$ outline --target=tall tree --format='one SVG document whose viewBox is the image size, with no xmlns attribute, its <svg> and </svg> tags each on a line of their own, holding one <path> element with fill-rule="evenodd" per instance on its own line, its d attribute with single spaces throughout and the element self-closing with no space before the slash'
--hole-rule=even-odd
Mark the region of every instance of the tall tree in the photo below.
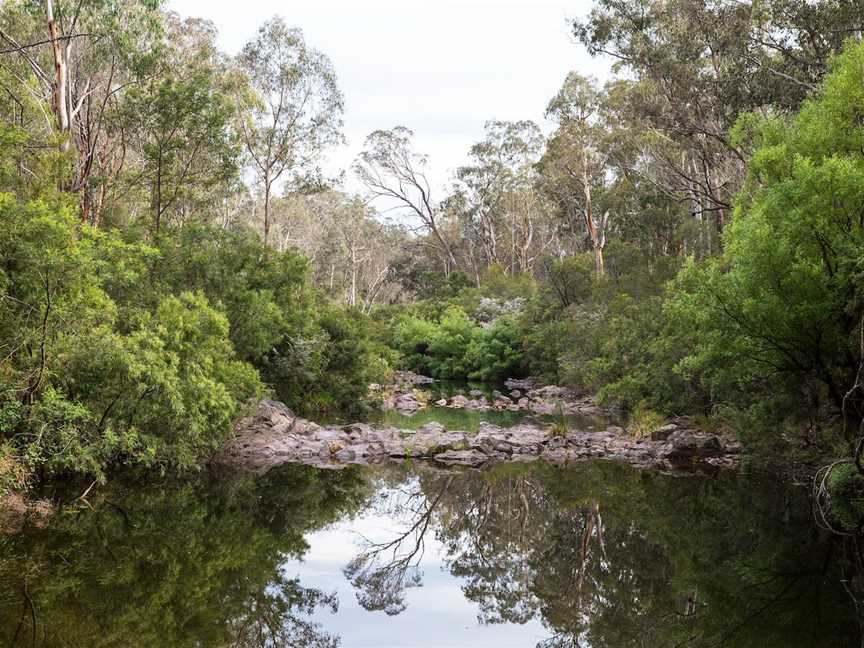
<svg viewBox="0 0 864 648">
<path fill-rule="evenodd" d="M 241 121 L 243 139 L 255 173 L 262 186 L 264 202 L 263 229 L 265 244 L 269 243 L 271 226 L 270 203 L 274 185 L 288 173 L 288 185 L 301 186 L 317 176 L 320 156 L 325 149 L 342 141 L 341 131 L 344 102 L 331 61 L 326 55 L 308 45 L 301 30 L 288 27 L 280 17 L 274 17 L 260 28 L 255 38 L 246 44 L 237 58 L 238 64 L 248 77 L 255 94 L 250 101 L 247 118 Z"/>
<path fill-rule="evenodd" d="M 860 0 L 755 0 L 749 1 L 701 0 L 598 0 L 587 18 L 574 22 L 574 34 L 592 53 L 609 55 L 633 77 L 624 109 L 643 135 L 641 149 L 650 162 L 640 166 L 640 172 L 667 194 L 688 205 L 693 218 L 704 228 L 704 252 L 716 251 L 714 244 L 731 214 L 734 196 L 744 182 L 746 152 L 734 145 L 728 134 L 740 113 L 758 109 L 770 111 L 795 109 L 826 73 L 828 58 L 842 47 L 844 41 L 864 29 L 864 2 Z"/>
<path fill-rule="evenodd" d="M 161 15 L 158 0 L 139 0 L 132 2 L 112 0 L 45 0 L 41 2 L 10 1 L 0 8 L 0 42 L 6 46 L 0 55 L 0 65 L 20 84 L 15 94 L 34 98 L 50 108 L 52 118 L 45 112 L 43 140 L 56 142 L 59 150 L 71 158 L 71 169 L 59 179 L 63 190 L 79 193 L 82 217 L 86 222 L 93 218 L 94 199 L 113 159 L 111 149 L 120 145 L 108 136 L 106 116 L 113 102 L 130 86 L 138 82 L 147 70 L 146 62 L 158 33 Z"/>
<path fill-rule="evenodd" d="M 478 278 L 483 265 L 499 264 L 512 274 L 531 271 L 537 256 L 549 247 L 556 238 L 557 228 L 548 227 L 548 204 L 537 189 L 537 173 L 535 167 L 546 141 L 537 125 L 529 121 L 510 122 L 491 121 L 486 124 L 486 138 L 470 147 L 471 163 L 457 169 L 458 184 L 448 203 L 458 214 L 463 225 L 466 246 L 465 255 Z M 482 259 L 477 259 L 478 251 Z"/>
<path fill-rule="evenodd" d="M 149 196 L 153 231 L 158 234 L 166 217 L 172 213 L 188 218 L 194 211 L 213 206 L 234 186 L 239 174 L 239 144 L 231 126 L 238 111 L 234 98 L 242 82 L 230 71 L 226 61 L 215 46 L 216 31 L 212 23 L 195 19 L 182 20 L 173 13 L 165 16 L 165 38 L 153 74 L 127 92 L 114 121 L 125 141 L 136 150 L 138 163 L 128 174 L 127 186 L 142 185 Z"/>
<path fill-rule="evenodd" d="M 376 130 L 367 137 L 364 148 L 354 166 L 355 173 L 374 198 L 380 198 L 390 202 L 390 206 L 401 209 L 420 222 L 420 229 L 431 235 L 433 243 L 446 275 L 458 265 L 452 246 L 443 228 L 443 213 L 440 205 L 433 199 L 431 186 L 426 174 L 427 156 L 416 152 L 410 142 L 414 132 L 403 126 L 397 126 L 390 130 Z"/>
<path fill-rule="evenodd" d="M 559 126 L 551 138 L 541 166 L 546 176 L 552 179 L 553 193 L 570 219 L 579 218 L 589 238 L 595 262 L 595 271 L 599 276 L 605 272 L 604 253 L 610 211 L 602 202 L 604 192 L 608 190 L 612 168 L 610 163 L 609 132 L 608 124 L 604 123 L 603 94 L 594 81 L 570 72 L 559 92 L 548 105 L 547 113 Z"/>
</svg>

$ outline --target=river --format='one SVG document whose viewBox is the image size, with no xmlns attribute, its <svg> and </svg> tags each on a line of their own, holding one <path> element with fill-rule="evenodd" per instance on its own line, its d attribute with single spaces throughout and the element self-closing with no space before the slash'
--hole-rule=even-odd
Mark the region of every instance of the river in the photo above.
<svg viewBox="0 0 864 648">
<path fill-rule="evenodd" d="M 141 487 L 116 481 L 76 502 L 70 493 L 53 493 L 68 502 L 46 527 L 0 537 L 0 646 L 78 647 L 273 646 L 366 648 L 591 647 L 647 646 L 846 647 L 861 644 L 855 606 L 843 580 L 851 577 L 844 543 L 813 526 L 805 490 L 765 478 L 728 473 L 712 476 L 671 476 L 600 460 L 569 467 L 512 463 L 482 471 L 443 469 L 426 464 L 323 470 L 288 464 L 258 476 L 222 468 L 209 470 L 193 478 Z"/>
</svg>

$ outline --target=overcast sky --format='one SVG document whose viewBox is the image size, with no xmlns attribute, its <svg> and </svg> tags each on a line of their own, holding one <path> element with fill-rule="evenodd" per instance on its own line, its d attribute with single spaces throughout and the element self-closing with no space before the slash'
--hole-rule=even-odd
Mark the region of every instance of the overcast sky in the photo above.
<svg viewBox="0 0 864 648">
<path fill-rule="evenodd" d="M 362 146 L 368 132 L 401 124 L 414 130 L 416 148 L 430 156 L 430 175 L 439 194 L 455 168 L 464 163 L 469 145 L 482 138 L 484 122 L 491 119 L 509 120 L 532 119 L 549 131 L 543 116 L 544 108 L 571 69 L 605 79 L 609 63 L 592 59 L 573 39 L 566 19 L 588 14 L 591 0 L 401 0 L 388 2 L 331 0 L 242 0 L 235 2 L 215 2 L 211 0 L 169 0 L 168 7 L 185 16 L 198 16 L 212 20 L 218 28 L 223 49 L 234 55 L 266 19 L 278 13 L 291 25 L 303 28 L 308 43 L 326 53 L 333 61 L 346 102 L 345 131 L 349 146 L 331 153 L 330 168 L 347 168 Z"/>
</svg>

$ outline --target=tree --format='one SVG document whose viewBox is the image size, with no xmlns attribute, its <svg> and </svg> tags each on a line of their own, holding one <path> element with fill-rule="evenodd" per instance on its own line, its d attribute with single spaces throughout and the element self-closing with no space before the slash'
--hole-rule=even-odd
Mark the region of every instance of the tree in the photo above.
<svg viewBox="0 0 864 648">
<path fill-rule="evenodd" d="M 864 108 L 864 86 L 860 72 L 864 63 L 864 44 L 850 42 L 846 51 L 836 59 L 820 93 L 807 100 L 794 120 L 742 116 L 734 136 L 754 149 L 746 184 L 727 234 L 724 256 L 702 268 L 692 265 L 680 277 L 667 312 L 697 332 L 701 343 L 680 364 L 682 371 L 703 376 L 716 396 L 744 408 L 777 401 L 786 414 L 816 408 L 826 399 L 835 411 L 844 413 L 849 441 L 856 438 L 856 426 L 864 417 L 860 380 L 864 351 L 860 342 L 864 315 L 861 297 L 861 250 L 864 243 L 864 141 L 860 128 L 852 127 Z"/>
<path fill-rule="evenodd" d="M 122 145 L 108 136 L 107 125 L 111 105 L 130 86 L 138 82 L 147 71 L 147 58 L 154 45 L 159 21 L 156 1 L 117 2 L 113 0 L 82 2 L 45 0 L 38 3 L 10 2 L 4 4 L 0 17 L 0 41 L 8 45 L 0 57 L 0 65 L 7 69 L 19 85 L 17 95 L 32 98 L 50 107 L 52 120 L 44 110 L 43 141 L 55 143 L 68 158 L 71 166 L 58 180 L 62 189 L 80 194 L 81 217 L 90 223 L 104 183 L 115 172 L 114 165 L 122 164 L 115 153 Z"/>
<path fill-rule="evenodd" d="M 126 186 L 143 185 L 149 195 L 153 231 L 158 236 L 164 220 L 171 213 L 188 216 L 203 207 L 216 205 L 218 198 L 235 185 L 239 174 L 239 147 L 231 128 L 237 109 L 234 99 L 239 81 L 230 74 L 225 61 L 215 46 L 215 30 L 212 24 L 192 19 L 182 20 L 170 13 L 165 19 L 165 41 L 152 75 L 128 90 L 113 121 L 126 141 L 139 152 L 139 163 L 128 174 Z"/>
<path fill-rule="evenodd" d="M 456 173 L 459 183 L 447 201 L 448 208 L 456 213 L 464 229 L 464 254 L 473 270 L 478 283 L 483 272 L 492 264 L 501 264 L 511 275 L 532 271 L 537 257 L 550 247 L 557 239 L 558 229 L 550 222 L 548 205 L 538 187 L 535 165 L 540 157 L 545 141 L 537 125 L 528 121 L 513 122 L 491 121 L 486 124 L 486 138 L 470 148 L 471 164 L 459 168 Z"/>
<path fill-rule="evenodd" d="M 280 17 L 274 17 L 262 26 L 254 39 L 247 43 L 237 58 L 237 63 L 247 76 L 255 94 L 250 100 L 248 113 L 240 124 L 246 149 L 257 177 L 262 186 L 264 197 L 263 231 L 265 244 L 269 244 L 271 223 L 270 202 L 274 185 L 287 173 L 291 176 L 286 184 L 298 188 L 315 180 L 320 154 L 327 148 L 342 141 L 341 131 L 344 102 L 331 61 L 326 55 L 307 45 L 301 30 L 288 27 Z"/>
<path fill-rule="evenodd" d="M 701 248 L 708 255 L 719 248 L 719 236 L 733 208 L 733 198 L 744 182 L 746 152 L 729 139 L 729 132 L 739 115 L 750 110 L 794 111 L 824 76 L 830 55 L 840 50 L 846 37 L 862 33 L 864 10 L 861 0 L 829 0 L 821 3 L 807 0 L 763 0 L 738 2 L 691 0 L 598 0 L 588 17 L 574 22 L 574 34 L 593 53 L 611 56 L 619 69 L 625 69 L 634 77 L 621 108 L 639 136 L 644 160 L 637 172 L 678 201 L 687 204 L 701 231 Z"/>
<path fill-rule="evenodd" d="M 598 275 L 604 274 L 604 259 L 603 255 L 610 212 L 608 208 L 603 208 L 598 202 L 610 182 L 610 148 L 604 145 L 608 138 L 608 127 L 603 122 L 602 92 L 594 81 L 570 72 L 559 92 L 548 105 L 546 114 L 556 121 L 558 128 L 552 137 L 541 164 L 544 173 L 551 179 L 552 192 L 571 219 L 579 215 L 590 240 L 595 262 L 595 270 Z"/>
<path fill-rule="evenodd" d="M 414 133 L 406 127 L 397 126 L 392 129 L 375 131 L 367 137 L 364 149 L 352 168 L 374 198 L 382 198 L 391 202 L 395 208 L 402 209 L 420 221 L 420 228 L 430 234 L 446 275 L 458 267 L 451 243 L 443 231 L 441 206 L 434 201 L 430 184 L 425 172 L 427 157 L 414 151 L 411 142 Z"/>
</svg>

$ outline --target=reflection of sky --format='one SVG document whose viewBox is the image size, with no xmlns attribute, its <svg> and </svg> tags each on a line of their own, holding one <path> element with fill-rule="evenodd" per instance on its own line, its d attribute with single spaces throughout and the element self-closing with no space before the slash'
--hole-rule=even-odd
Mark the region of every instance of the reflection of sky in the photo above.
<svg viewBox="0 0 864 648">
<path fill-rule="evenodd" d="M 461 580 L 450 575 L 442 568 L 441 545 L 434 537 L 434 530 L 430 529 L 426 536 L 426 550 L 422 563 L 423 587 L 408 589 L 406 595 L 407 609 L 395 616 L 388 616 L 382 611 L 368 612 L 358 604 L 354 589 L 342 573 L 342 568 L 359 552 L 363 537 L 375 541 L 390 540 L 404 527 L 404 523 L 384 515 L 370 512 L 355 519 L 342 521 L 329 528 L 306 536 L 311 548 L 302 561 L 291 561 L 284 566 L 285 575 L 298 576 L 303 586 L 317 588 L 327 593 L 338 592 L 339 610 L 335 615 L 327 611 L 318 611 L 314 617 L 326 632 L 341 637 L 343 648 L 475 648 L 488 646 L 498 648 L 533 647 L 548 635 L 537 618 L 524 625 L 480 625 L 477 620 L 477 604 L 466 600 L 460 588 Z"/>
</svg>

